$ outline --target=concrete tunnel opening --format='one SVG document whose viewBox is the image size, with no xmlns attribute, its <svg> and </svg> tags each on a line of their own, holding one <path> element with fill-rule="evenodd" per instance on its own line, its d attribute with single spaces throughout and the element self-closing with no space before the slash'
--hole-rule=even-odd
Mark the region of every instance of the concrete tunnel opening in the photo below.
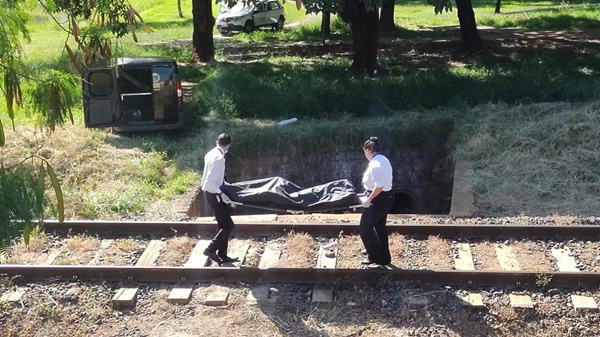
<svg viewBox="0 0 600 337">
<path fill-rule="evenodd" d="M 421 152 L 398 149 L 388 155 L 394 169 L 394 181 L 395 201 L 390 214 L 449 214 L 452 200 L 454 177 L 454 163 L 449 159 L 449 152 L 445 145 L 434 151 Z M 351 150 L 334 153 L 311 153 L 305 156 L 276 155 L 259 157 L 250 155 L 244 156 L 237 154 L 227 159 L 226 175 L 229 182 L 238 182 L 277 176 L 285 178 L 303 187 L 309 187 L 340 179 L 349 179 L 354 185 L 359 193 L 363 191 L 361 184 L 362 174 L 367 164 L 361 151 Z M 212 211 L 206 202 L 203 194 L 198 188 L 188 210 L 188 216 L 193 217 L 213 216 Z M 277 212 L 244 207 L 232 208 L 232 215 L 268 214 Z M 344 211 L 336 211 L 330 213 L 344 213 Z"/>
</svg>

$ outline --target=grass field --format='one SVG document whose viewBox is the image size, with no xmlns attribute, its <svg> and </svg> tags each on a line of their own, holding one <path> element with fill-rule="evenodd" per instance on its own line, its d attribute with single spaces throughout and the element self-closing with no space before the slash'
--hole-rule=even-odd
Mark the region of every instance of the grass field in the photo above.
<svg viewBox="0 0 600 337">
<path fill-rule="evenodd" d="M 475 58 L 465 58 L 459 53 L 456 11 L 435 16 L 433 8 L 415 1 L 397 1 L 395 18 L 399 29 L 383 36 L 379 58 L 382 70 L 375 78 L 347 72 L 351 51 L 346 26 L 334 19 L 334 34 L 324 47 L 320 42 L 318 19 L 282 32 L 261 32 L 216 40 L 218 61 L 207 65 L 185 64 L 189 57 L 192 30 L 190 1 L 181 1 L 185 18 L 178 18 L 176 4 L 145 0 L 133 4 L 156 32 L 140 35 L 139 45 L 125 37 L 121 52 L 125 55 L 167 55 L 179 59 L 184 80 L 196 84 L 186 100 L 191 130 L 179 136 L 156 134 L 124 137 L 102 130 L 83 129 L 81 107 L 77 108 L 76 125 L 62 128 L 52 135 L 32 129 L 37 120 L 23 109 L 17 113 L 17 133 L 7 132 L 8 146 L 0 150 L 3 163 L 17 161 L 41 145 L 45 156 L 52 160 L 64 184 L 69 218 L 117 218 L 147 212 L 187 191 L 201 172 L 201 156 L 221 129 L 235 135 L 238 153 L 247 153 L 268 147 L 272 151 L 291 147 L 307 151 L 314 147 L 333 150 L 342 143 L 351 146 L 375 130 L 383 130 L 406 146 L 426 146 L 428 137 L 441 132 L 449 132 L 454 156 L 472 160 L 474 168 L 470 183 L 482 212 L 487 215 L 568 213 L 573 214 L 595 214 L 600 188 L 598 149 L 600 85 L 600 44 L 592 42 L 600 21 L 598 2 L 504 1 L 501 14 L 493 14 L 495 0 L 475 3 L 476 18 L 481 26 L 543 30 L 584 29 L 571 34 L 534 36 L 531 32 L 512 29 L 481 29 L 487 50 Z M 37 68 L 58 66 L 65 37 L 42 12 L 35 12 L 31 23 L 32 41 L 25 45 L 28 67 Z M 289 22 L 304 20 L 291 2 L 285 4 Z M 301 121 L 284 130 L 276 126 L 277 119 L 296 117 Z M 5 111 L 0 111 L 3 124 L 8 126 Z"/>
</svg>

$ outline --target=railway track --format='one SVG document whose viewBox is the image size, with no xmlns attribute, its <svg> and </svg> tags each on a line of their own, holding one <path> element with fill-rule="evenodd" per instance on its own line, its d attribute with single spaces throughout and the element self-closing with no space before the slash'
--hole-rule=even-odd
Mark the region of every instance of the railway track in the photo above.
<svg viewBox="0 0 600 337">
<path fill-rule="evenodd" d="M 600 227 L 582 225 L 554 226 L 454 225 L 390 224 L 387 229 L 391 233 L 416 236 L 437 236 L 451 240 L 454 265 L 450 270 L 435 270 L 424 268 L 417 270 L 393 267 L 379 270 L 353 268 L 336 268 L 335 251 L 326 258 L 326 248 L 314 252 L 318 263 L 309 267 L 299 268 L 263 263 L 251 266 L 241 264 L 221 267 L 209 266 L 205 259 L 198 263 L 189 263 L 185 266 L 156 266 L 151 263 L 138 263 L 134 266 L 128 265 L 56 265 L 51 262 L 36 265 L 0 264 L 0 275 L 12 277 L 18 276 L 25 280 L 40 280 L 52 278 L 90 280 L 151 282 L 249 282 L 330 284 L 335 283 L 366 283 L 377 282 L 384 278 L 390 280 L 412 280 L 459 286 L 539 285 L 542 279 L 545 286 L 554 287 L 597 287 L 600 283 L 600 272 L 579 270 L 577 262 L 569 250 L 552 249 L 556 267 L 551 270 L 528 271 L 510 267 L 497 270 L 475 270 L 472 254 L 469 249 L 469 240 L 505 239 L 552 240 L 559 242 L 573 241 L 596 242 L 600 237 Z M 50 222 L 45 223 L 47 232 L 72 235 L 78 233 L 102 237 L 125 235 L 160 235 L 164 241 L 165 236 L 183 235 L 198 236 L 208 239 L 215 230 L 215 223 L 174 222 L 88 221 L 68 221 L 64 223 Z M 330 243 L 343 235 L 356 235 L 357 224 L 341 223 L 300 224 L 296 223 L 237 223 L 235 233 L 256 237 L 270 238 L 292 232 L 309 234 L 314 237 L 328 237 Z M 143 254 L 153 254 L 155 261 L 162 247 Z M 202 248 L 197 245 L 196 252 Z M 140 259 L 149 259 L 143 255 Z M 191 251 L 190 258 L 195 254 Z"/>
</svg>

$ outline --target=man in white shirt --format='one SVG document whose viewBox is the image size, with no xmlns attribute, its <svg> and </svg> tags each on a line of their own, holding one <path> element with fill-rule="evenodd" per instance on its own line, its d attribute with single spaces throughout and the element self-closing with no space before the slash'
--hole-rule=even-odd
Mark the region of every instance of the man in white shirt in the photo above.
<svg viewBox="0 0 600 337">
<path fill-rule="evenodd" d="M 393 206 L 394 202 L 394 195 L 392 191 L 393 183 L 393 173 L 391 165 L 388 159 L 380 153 L 381 147 L 377 137 L 371 137 L 363 146 L 364 155 L 369 161 L 369 165 L 364 173 L 362 181 L 363 185 L 367 191 L 368 197 L 363 204 L 365 207 L 362 213 L 359 226 L 359 232 L 368 256 L 362 263 L 368 265 L 383 266 L 391 263 L 391 255 L 389 249 L 388 235 L 386 227 L 387 215 Z"/>
<path fill-rule="evenodd" d="M 219 135 L 216 143 L 216 147 L 209 151 L 204 158 L 204 169 L 201 184 L 201 188 L 205 195 L 207 202 L 213 210 L 218 224 L 218 231 L 208 247 L 203 253 L 216 263 L 220 265 L 225 262 L 234 262 L 239 260 L 235 257 L 227 257 L 227 250 L 229 237 L 234 227 L 234 224 L 231 218 L 228 205 L 231 201 L 220 188 L 224 185 L 225 169 L 225 154 L 228 150 L 231 144 L 231 137 L 224 133 Z"/>
</svg>

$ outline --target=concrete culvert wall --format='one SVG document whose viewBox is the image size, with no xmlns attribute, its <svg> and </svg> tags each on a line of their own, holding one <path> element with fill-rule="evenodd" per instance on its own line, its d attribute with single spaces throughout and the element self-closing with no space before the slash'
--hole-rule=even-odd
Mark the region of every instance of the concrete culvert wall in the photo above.
<svg viewBox="0 0 600 337">
<path fill-rule="evenodd" d="M 316 147 L 307 140 L 298 139 L 298 133 L 286 138 L 283 133 L 274 145 L 263 147 L 259 145 L 252 147 L 244 143 L 244 135 L 231 133 L 233 140 L 232 147 L 227 155 L 226 174 L 228 182 L 232 183 L 269 177 L 280 176 L 305 188 L 341 179 L 349 179 L 359 192 L 365 191 L 361 185 L 362 175 L 368 164 L 361 147 L 363 142 L 371 135 L 379 136 L 383 146 L 382 153 L 389 158 L 394 170 L 393 188 L 396 193 L 396 202 L 391 213 L 447 214 L 450 210 L 453 176 L 453 164 L 449 157 L 448 136 L 449 132 L 435 132 L 435 137 L 429 137 L 426 142 L 415 142 L 419 145 L 406 144 L 405 133 L 399 132 L 400 137 L 395 135 L 396 130 L 373 130 L 358 137 L 351 132 L 336 134 L 330 143 L 322 142 Z M 191 216 L 208 216 L 213 215 L 200 192 L 197 201 L 201 204 Z M 260 214 L 269 212 L 256 209 L 235 208 L 233 214 Z M 277 128 L 289 132 L 294 130 L 295 124 Z"/>
</svg>

